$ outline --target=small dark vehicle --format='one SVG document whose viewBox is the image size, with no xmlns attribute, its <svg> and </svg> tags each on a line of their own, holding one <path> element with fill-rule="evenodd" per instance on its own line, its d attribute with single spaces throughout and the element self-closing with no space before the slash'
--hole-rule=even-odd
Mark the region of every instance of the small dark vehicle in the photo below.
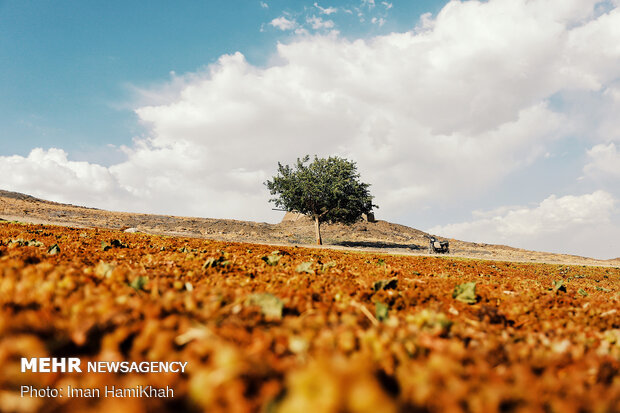
<svg viewBox="0 0 620 413">
<path fill-rule="evenodd" d="M 449 242 L 447 241 L 439 241 L 433 236 L 428 236 L 429 242 L 429 252 L 430 254 L 437 253 L 449 253 Z"/>
</svg>

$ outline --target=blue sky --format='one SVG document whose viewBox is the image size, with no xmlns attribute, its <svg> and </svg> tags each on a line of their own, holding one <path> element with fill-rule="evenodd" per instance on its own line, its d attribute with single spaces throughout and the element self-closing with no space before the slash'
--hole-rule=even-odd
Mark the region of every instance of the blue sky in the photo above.
<svg viewBox="0 0 620 413">
<path fill-rule="evenodd" d="M 272 211 L 263 182 L 274 173 L 278 161 L 288 163 L 305 154 L 340 155 L 357 161 L 363 179 L 371 183 L 380 218 L 460 239 L 608 258 L 620 256 L 620 202 L 620 0 L 352 1 L 266 1 L 238 2 L 0 1 L 0 187 L 58 201 L 117 210 L 278 222 L 280 215 Z"/>
<path fill-rule="evenodd" d="M 86 1 L 0 1 L 0 90 L 0 120 L 4 130 L 0 155 L 27 155 L 33 147 L 61 146 L 77 160 L 97 161 L 107 165 L 119 158 L 107 145 L 131 144 L 131 138 L 143 132 L 133 112 L 133 87 L 145 87 L 167 81 L 171 71 L 181 74 L 194 71 L 214 62 L 222 55 L 241 51 L 251 64 L 266 65 L 278 41 L 286 41 L 292 36 L 267 24 L 284 13 L 299 16 L 317 10 L 313 3 L 301 1 L 256 1 L 234 2 L 221 0 L 172 2 L 168 1 L 108 1 L 99 3 Z M 334 16 L 345 36 L 369 36 L 394 30 L 411 29 L 422 13 L 438 11 L 446 1 L 394 1 L 392 9 L 379 14 L 390 18 L 382 27 L 350 14 Z M 370 16 L 367 6 L 348 1 L 335 1 L 324 7 L 360 8 Z"/>
</svg>

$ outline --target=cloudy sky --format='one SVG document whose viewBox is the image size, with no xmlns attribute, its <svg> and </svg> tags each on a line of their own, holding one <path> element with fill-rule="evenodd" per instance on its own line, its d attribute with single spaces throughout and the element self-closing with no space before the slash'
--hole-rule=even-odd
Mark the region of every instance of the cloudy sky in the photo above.
<svg viewBox="0 0 620 413">
<path fill-rule="evenodd" d="M 261 1 L 227 2 L 109 1 L 105 2 L 0 0 L 0 187 L 57 201 L 116 210 L 277 222 L 283 213 L 272 211 L 264 181 L 275 173 L 278 161 L 289 164 L 305 154 L 338 155 L 356 161 L 364 181 L 371 183 L 379 218 L 459 239 L 604 258 L 620 257 L 620 0 L 491 0 L 483 1 L 407 0 Z"/>
</svg>

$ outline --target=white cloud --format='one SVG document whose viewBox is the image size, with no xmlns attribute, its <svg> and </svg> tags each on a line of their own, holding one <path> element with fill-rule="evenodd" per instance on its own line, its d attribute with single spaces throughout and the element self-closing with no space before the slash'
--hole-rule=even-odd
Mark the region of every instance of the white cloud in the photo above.
<svg viewBox="0 0 620 413">
<path fill-rule="evenodd" d="M 547 233 L 554 233 L 566 230 L 575 225 L 590 225 L 604 223 L 608 223 L 614 208 L 614 200 L 611 194 L 604 191 L 597 191 L 591 194 L 576 196 L 569 195 L 561 197 L 551 195 L 534 208 L 522 207 L 504 207 L 491 211 L 473 213 L 479 219 L 472 222 L 435 227 L 446 232 L 464 234 L 475 228 L 483 228 L 490 231 L 496 232 L 501 239 L 508 240 L 521 236 L 543 235 Z"/>
<path fill-rule="evenodd" d="M 279 16 L 281 17 L 275 18 L 269 23 L 269 24 L 276 28 L 277 28 L 283 31 L 294 29 L 297 25 L 295 21 L 296 20 L 290 20 L 283 16 Z"/>
<path fill-rule="evenodd" d="M 580 129 L 583 134 L 588 136 L 593 145 L 586 153 L 586 162 L 583 170 L 586 180 L 608 188 L 620 196 L 620 118 L 618 114 L 620 110 L 620 86 L 617 82 L 611 86 L 603 87 L 601 92 L 593 98 L 589 97 L 582 99 L 583 104 L 588 108 L 585 112 L 589 117 L 580 116 Z M 583 113 L 583 109 L 578 109 L 577 112 Z M 578 118 L 578 113 L 572 116 Z"/>
<path fill-rule="evenodd" d="M 307 28 L 300 27 L 296 29 L 295 30 L 295 34 L 299 36 L 306 36 L 310 35 L 310 33 Z"/>
<path fill-rule="evenodd" d="M 592 193 L 579 196 L 550 196 L 534 207 L 505 207 L 492 211 L 474 214 L 475 219 L 472 221 L 433 227 L 428 232 L 454 238 L 489 243 L 505 244 L 546 251 L 566 253 L 574 253 L 577 247 L 581 254 L 603 258 L 610 258 L 618 256 L 617 244 L 608 241 L 620 238 L 620 225 L 612 219 L 617 213 L 615 206 L 617 202 L 609 192 L 597 191 Z"/>
<path fill-rule="evenodd" d="M 380 18 L 374 17 L 371 20 L 371 21 L 373 24 L 377 24 L 380 27 L 384 25 L 386 21 L 384 18 Z"/>
<path fill-rule="evenodd" d="M 316 8 L 320 10 L 321 14 L 331 15 L 337 12 L 337 9 L 333 7 L 330 7 L 324 8 L 319 5 L 315 1 L 314 5 Z"/>
<path fill-rule="evenodd" d="M 597 145 L 590 149 L 587 153 L 589 161 L 584 168 L 584 172 L 588 175 L 600 178 L 609 179 L 614 179 L 617 183 L 620 178 L 620 152 L 614 143 L 609 143 L 608 145 L 602 144 Z"/>
<path fill-rule="evenodd" d="M 373 0 L 361 0 L 361 6 L 363 7 L 374 8 L 375 6 L 375 1 Z"/>
<path fill-rule="evenodd" d="M 68 161 L 65 150 L 53 148 L 46 151 L 40 148 L 34 148 L 27 157 L 15 156 L 0 157 L 0 189 L 19 191 L 55 201 L 81 203 L 85 205 L 97 205 L 109 198 L 124 199 L 126 194 L 120 189 L 115 178 L 108 169 L 102 166 L 83 162 Z"/>
<path fill-rule="evenodd" d="M 268 9 L 269 7 L 269 5 L 265 2 L 261 1 L 260 4 L 261 7 L 265 9 Z"/>
<path fill-rule="evenodd" d="M 128 160 L 108 168 L 85 164 L 94 171 L 91 178 L 75 174 L 76 185 L 39 186 L 49 192 L 80 198 L 81 188 L 103 208 L 122 198 L 122 209 L 242 219 L 274 220 L 263 183 L 275 170 L 278 161 L 288 163 L 305 154 L 340 155 L 356 160 L 364 180 L 371 183 L 381 219 L 396 219 L 422 207 L 477 199 L 498 187 L 509 174 L 523 170 L 548 152 L 548 146 L 574 133 L 576 127 L 563 109 L 554 107 L 550 98 L 565 92 L 590 94 L 607 110 L 613 97 L 613 83 L 620 75 L 620 13 L 617 8 L 604 15 L 596 12 L 594 0 L 549 0 L 450 2 L 435 18 L 426 14 L 412 31 L 349 41 L 334 33 L 324 36 L 305 36 L 277 47 L 276 66 L 254 67 L 239 53 L 223 56 L 204 71 L 175 77 L 164 87 L 145 90 L 135 112 L 150 132 L 125 150 Z M 16 159 L 19 168 L 6 171 L 4 182 L 27 182 L 11 188 L 36 194 L 39 178 L 24 178 L 40 162 L 31 157 Z M 282 15 L 269 24 L 282 30 L 303 30 L 294 20 Z M 583 124 L 593 126 L 594 115 L 585 108 Z M 73 171 L 65 155 L 62 168 Z M 590 156 L 593 163 L 598 152 L 593 149 Z"/>
<path fill-rule="evenodd" d="M 315 16 L 307 17 L 307 21 L 311 26 L 314 30 L 327 29 L 333 28 L 334 26 L 334 22 L 330 20 L 323 20 L 319 17 Z"/>
</svg>

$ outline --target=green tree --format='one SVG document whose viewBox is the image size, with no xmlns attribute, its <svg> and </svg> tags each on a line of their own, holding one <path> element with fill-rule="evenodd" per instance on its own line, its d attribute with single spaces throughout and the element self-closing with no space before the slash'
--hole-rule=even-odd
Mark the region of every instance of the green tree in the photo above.
<svg viewBox="0 0 620 413">
<path fill-rule="evenodd" d="M 368 214 L 377 206 L 372 204 L 372 198 L 368 189 L 370 184 L 359 182 L 360 177 L 355 163 L 339 157 L 319 158 L 315 156 L 314 160 L 308 164 L 310 157 L 306 155 L 293 166 L 278 164 L 278 174 L 265 182 L 272 195 L 277 196 L 269 201 L 274 202 L 276 206 L 286 210 L 301 213 L 314 219 L 317 244 L 322 245 L 320 224 L 324 222 L 338 222 L 348 224 L 352 224 L 361 218 L 362 214 Z"/>
</svg>

